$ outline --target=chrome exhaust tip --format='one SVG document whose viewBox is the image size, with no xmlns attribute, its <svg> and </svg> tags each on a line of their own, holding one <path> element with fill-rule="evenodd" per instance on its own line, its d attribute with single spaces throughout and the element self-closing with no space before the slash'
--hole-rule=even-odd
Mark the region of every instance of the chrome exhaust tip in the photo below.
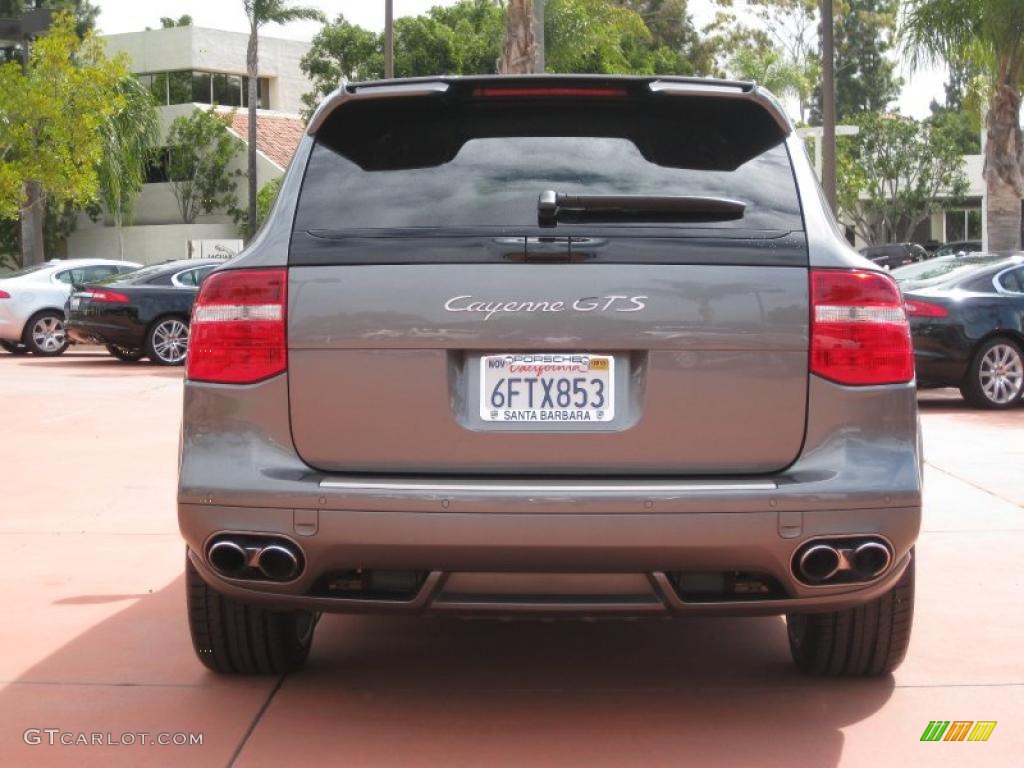
<svg viewBox="0 0 1024 768">
<path fill-rule="evenodd" d="M 878 541 L 868 541 L 858 546 L 854 551 L 851 559 L 853 568 L 860 575 L 867 578 L 875 578 L 887 570 L 891 561 L 891 555 L 888 547 Z"/>
<path fill-rule="evenodd" d="M 800 574 L 806 582 L 819 583 L 828 580 L 837 573 L 841 565 L 841 556 L 839 551 L 834 547 L 828 544 L 815 544 L 805 550 L 798 560 L 798 567 Z"/>
<path fill-rule="evenodd" d="M 256 558 L 256 565 L 262 575 L 271 580 L 278 581 L 288 581 L 294 578 L 299 572 L 299 560 L 295 553 L 288 548 L 278 544 L 272 544 L 261 549 Z"/>
<path fill-rule="evenodd" d="M 222 575 L 235 576 L 242 572 L 246 566 L 248 558 L 246 550 L 238 543 L 227 540 L 221 540 L 214 543 L 208 550 L 208 559 L 213 568 Z"/>
</svg>

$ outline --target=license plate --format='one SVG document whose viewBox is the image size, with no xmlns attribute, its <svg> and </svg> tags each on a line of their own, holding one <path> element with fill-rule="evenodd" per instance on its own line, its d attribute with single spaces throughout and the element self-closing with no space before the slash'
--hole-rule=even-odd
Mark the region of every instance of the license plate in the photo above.
<svg viewBox="0 0 1024 768">
<path fill-rule="evenodd" d="M 81 301 L 79 297 L 72 297 L 70 301 L 70 307 L 72 310 L 76 310 L 79 308 Z"/>
<path fill-rule="evenodd" d="M 614 360 L 612 356 L 581 353 L 507 354 L 481 356 L 480 418 L 487 422 L 588 423 L 613 421 L 615 413 L 614 388 Z"/>
</svg>

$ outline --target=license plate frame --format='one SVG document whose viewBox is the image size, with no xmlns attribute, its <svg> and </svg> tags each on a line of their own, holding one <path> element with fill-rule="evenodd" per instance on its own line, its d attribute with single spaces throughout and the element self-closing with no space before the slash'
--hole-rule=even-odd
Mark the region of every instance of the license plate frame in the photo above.
<svg viewBox="0 0 1024 768">
<path fill-rule="evenodd" d="M 615 358 L 613 354 L 578 352 L 494 353 L 481 355 L 479 359 L 479 418 L 486 424 L 566 426 L 575 429 L 585 425 L 607 425 L 616 418 Z M 506 384 L 495 389 L 503 379 Z M 513 378 L 517 383 L 509 384 Z"/>
</svg>

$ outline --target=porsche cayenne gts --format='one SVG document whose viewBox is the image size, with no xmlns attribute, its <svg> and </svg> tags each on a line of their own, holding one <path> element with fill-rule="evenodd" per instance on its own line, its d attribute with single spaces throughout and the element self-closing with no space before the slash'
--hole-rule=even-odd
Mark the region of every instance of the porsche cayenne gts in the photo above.
<svg viewBox="0 0 1024 768">
<path fill-rule="evenodd" d="M 187 349 L 189 323 L 193 304 L 200 285 L 209 273 L 224 261 L 212 259 L 198 260 L 194 259 L 168 262 L 144 268 L 132 273 L 81 286 L 70 295 L 66 309 L 68 334 L 74 341 L 104 345 L 111 354 L 124 361 L 137 361 L 147 356 L 152 363 L 164 365 L 180 365 L 184 363 Z"/>
<path fill-rule="evenodd" d="M 209 275 L 194 306 L 186 372 L 178 497 L 179 522 L 187 547 L 187 609 L 197 658 L 218 672 L 272 673 L 297 668 L 306 659 L 319 612 L 568 617 L 785 614 L 795 664 L 812 675 L 881 675 L 898 666 L 907 649 L 913 608 L 915 543 L 920 523 L 921 465 L 911 338 L 900 292 L 890 275 L 849 249 L 828 210 L 801 141 L 775 99 L 750 83 L 685 78 L 542 76 L 437 78 L 346 85 L 325 100 L 311 120 L 265 227 L 244 253 Z"/>
<path fill-rule="evenodd" d="M 32 266 L 0 277 L 0 347 L 13 354 L 25 354 L 29 352 L 43 356 L 63 355 L 69 344 L 64 325 L 64 308 L 73 285 L 94 281 L 136 270 L 141 265 L 131 262 L 96 259 L 76 259 L 72 260 L 55 260 Z"/>
</svg>

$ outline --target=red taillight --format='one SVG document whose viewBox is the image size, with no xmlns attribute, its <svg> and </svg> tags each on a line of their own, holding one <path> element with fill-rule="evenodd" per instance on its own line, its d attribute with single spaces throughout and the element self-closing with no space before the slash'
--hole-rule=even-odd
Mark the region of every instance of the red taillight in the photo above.
<svg viewBox="0 0 1024 768">
<path fill-rule="evenodd" d="M 914 377 L 913 354 L 910 334 L 902 297 L 896 284 L 889 276 L 874 272 L 857 270 L 813 270 L 811 274 L 812 327 L 811 332 L 811 372 L 824 378 L 845 385 L 877 385 L 909 382 Z"/>
<path fill-rule="evenodd" d="M 913 317 L 936 318 L 944 318 L 949 316 L 949 310 L 942 306 L 918 300 L 907 300 L 905 304 L 907 315 Z"/>
<path fill-rule="evenodd" d="M 8 299 L 10 298 L 10 294 L 5 291 L 0 290 L 0 299 Z"/>
<path fill-rule="evenodd" d="M 121 293 L 104 289 L 95 288 L 83 293 L 83 296 L 89 298 L 91 302 L 98 303 L 129 303 L 129 298 L 125 295 Z"/>
<path fill-rule="evenodd" d="M 187 377 L 191 380 L 231 384 L 253 383 L 284 372 L 287 368 L 285 317 L 287 290 L 287 269 L 243 269 L 213 273 L 203 284 L 194 306 L 190 328 L 187 361 Z"/>
<path fill-rule="evenodd" d="M 612 98 L 623 97 L 627 95 L 625 88 L 608 87 L 518 87 L 486 86 L 475 88 L 473 92 L 474 97 L 491 98 L 495 97 L 514 98 L 532 98 L 537 97 L 560 98 L 577 98 L 581 97 Z"/>
</svg>

